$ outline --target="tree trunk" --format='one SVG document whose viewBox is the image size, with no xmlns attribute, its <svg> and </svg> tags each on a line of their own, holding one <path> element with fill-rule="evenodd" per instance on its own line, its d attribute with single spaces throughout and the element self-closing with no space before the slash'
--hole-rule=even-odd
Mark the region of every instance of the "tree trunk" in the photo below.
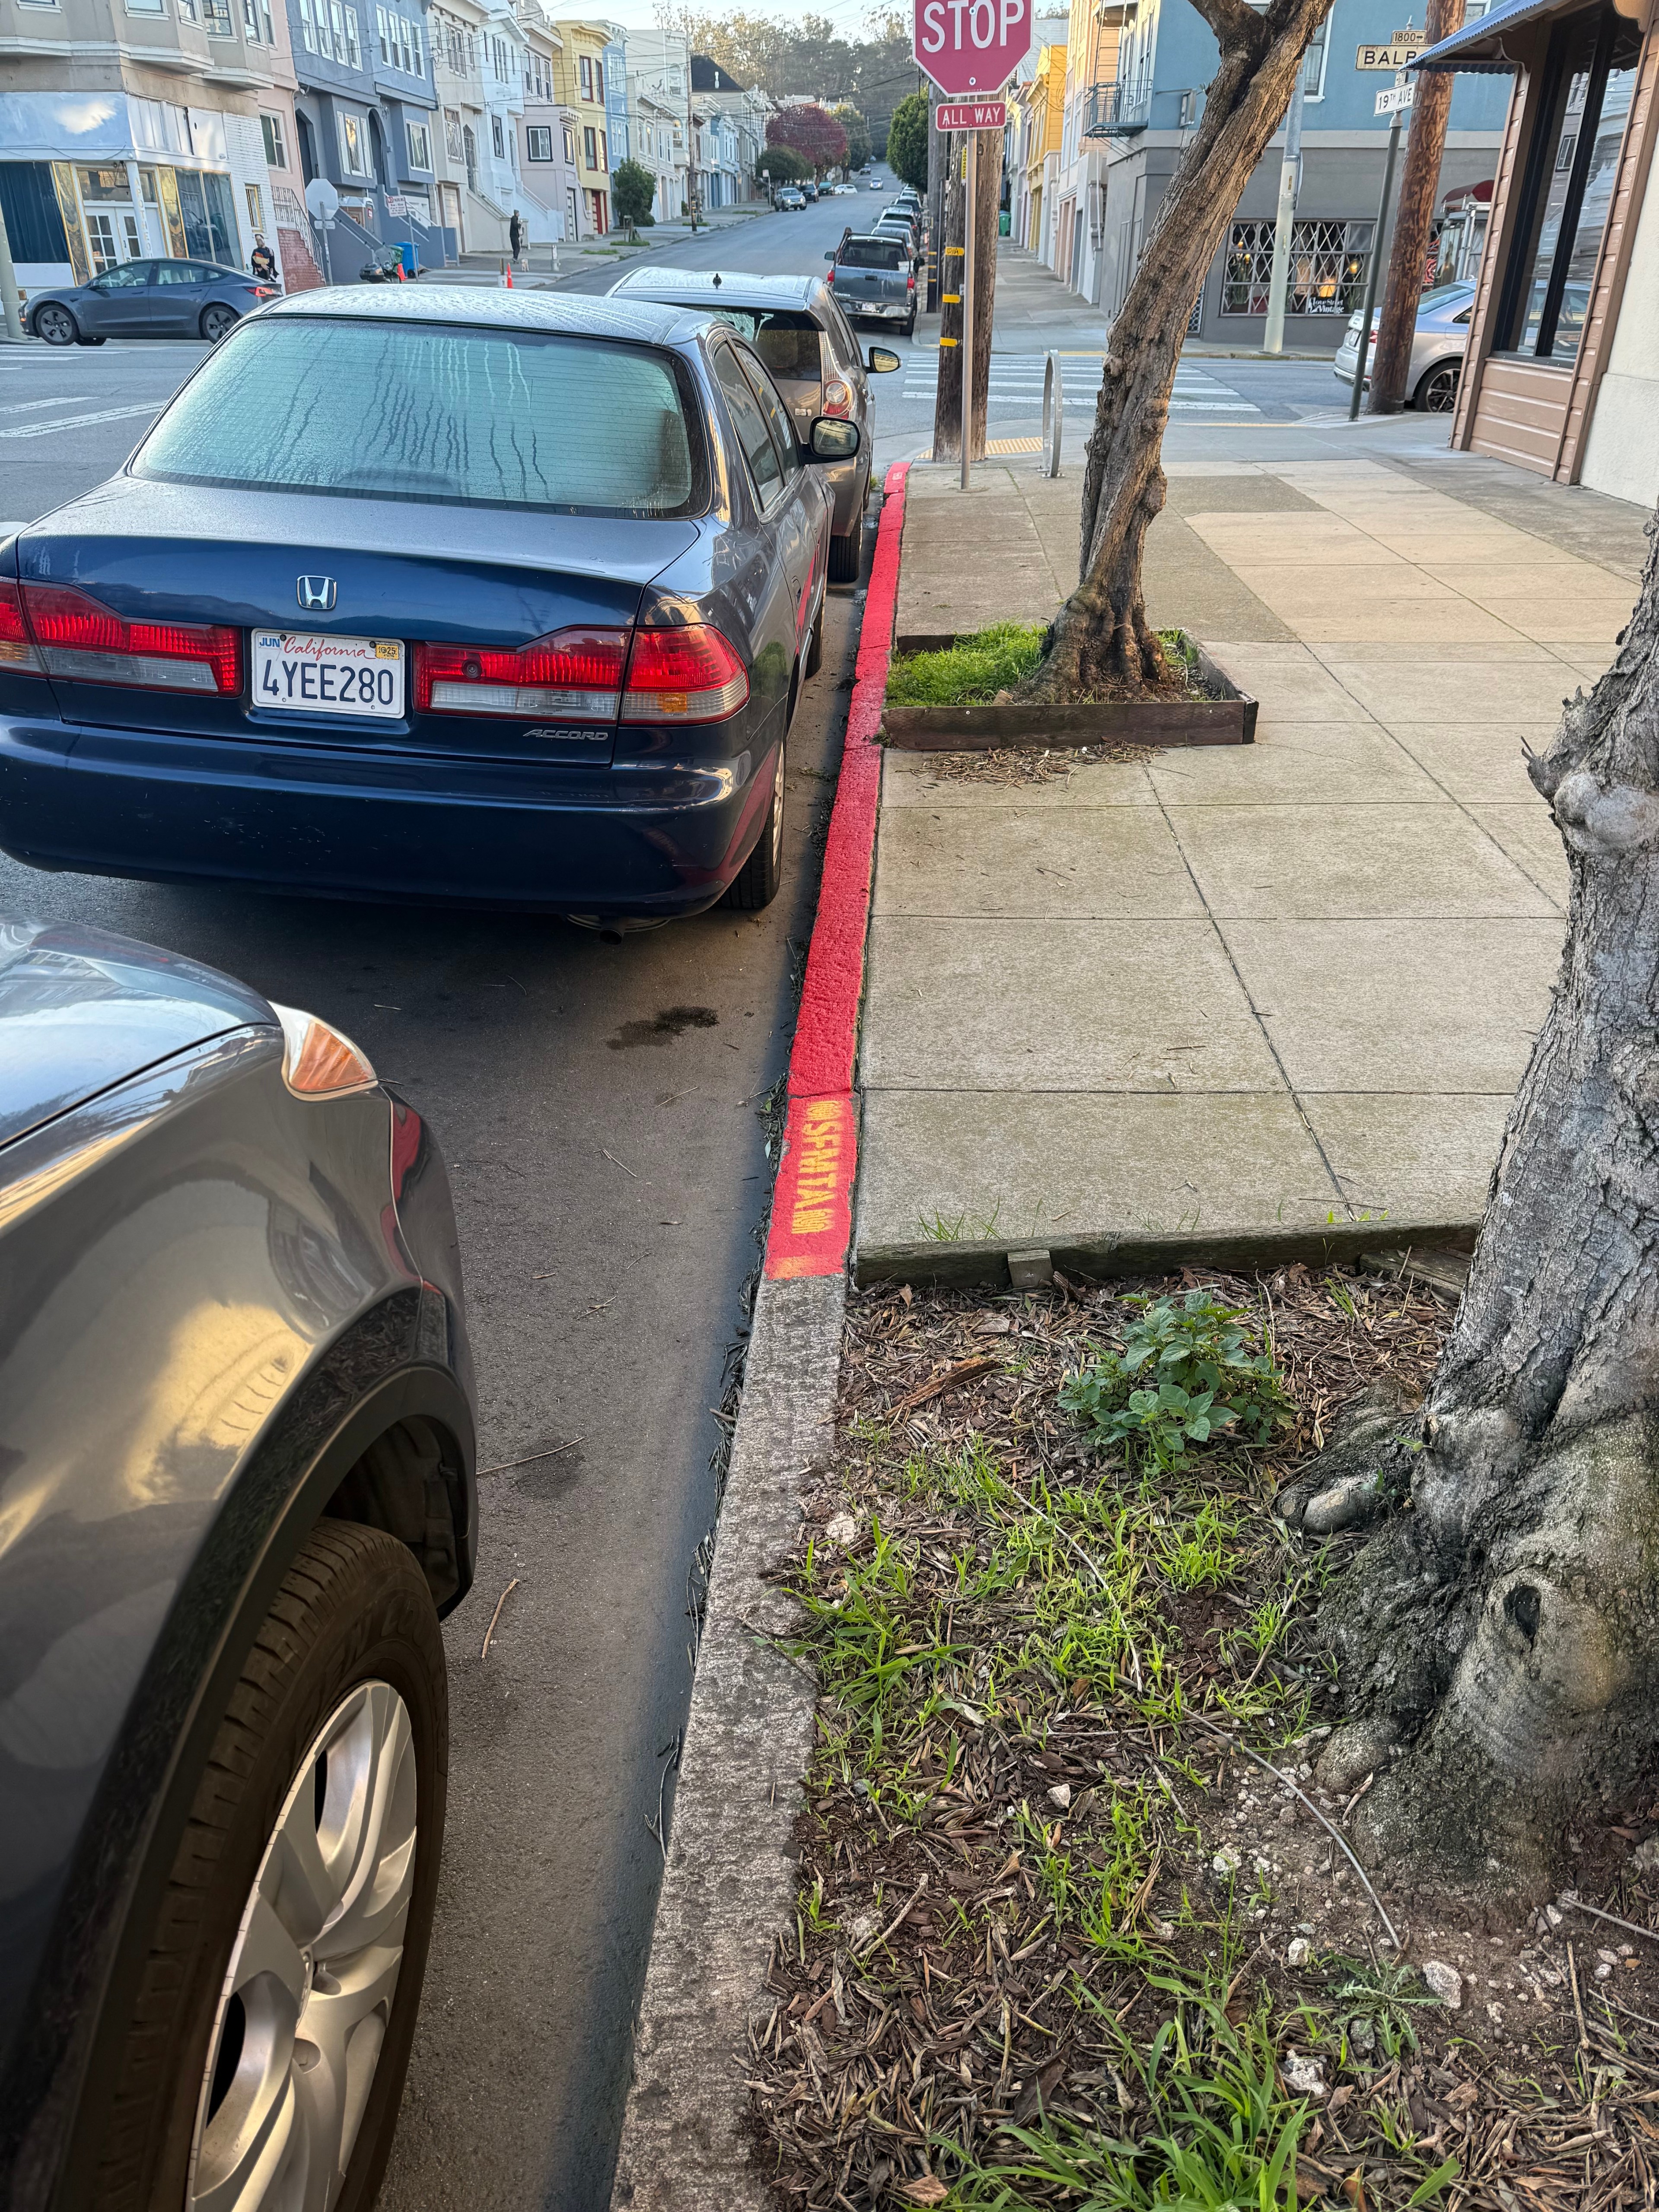
<svg viewBox="0 0 1659 2212">
<path fill-rule="evenodd" d="M 951 133 L 944 140 L 944 209 L 942 238 L 938 249 L 941 319 L 932 459 L 936 462 L 960 460 L 963 363 L 963 301 L 966 199 L 963 152 L 966 135 Z"/>
<path fill-rule="evenodd" d="M 1405 163 L 1377 338 L 1372 353 L 1367 411 L 1376 416 L 1400 412 L 1405 398 L 1454 82 L 1449 72 L 1417 74 Z M 1458 27 L 1463 15 L 1463 0 L 1428 0 L 1425 37 L 1430 46 Z M 1380 254 L 1383 241 L 1379 235 L 1373 250 Z"/>
<path fill-rule="evenodd" d="M 1263 16 L 1240 0 L 1194 0 L 1217 38 L 1221 53 L 1198 130 L 1168 187 L 1125 302 L 1113 323 L 1087 456 L 1082 501 L 1080 584 L 1058 613 L 1045 659 L 1015 696 L 1034 703 L 1064 703 L 1086 698 L 1101 684 L 1153 684 L 1162 673 L 1162 656 L 1144 611 L 1141 559 L 1147 528 L 1164 505 L 1166 486 L 1159 457 L 1175 371 L 1193 305 L 1246 185 L 1284 118 L 1308 40 L 1329 11 L 1332 0 L 1273 0 Z"/>
<path fill-rule="evenodd" d="M 1552 1005 L 1510 1115 L 1466 1293 L 1417 1431 L 1394 1455 L 1410 1500 L 1333 1587 L 1326 1614 L 1340 1655 L 1348 1721 L 1325 1754 L 1330 1777 L 1381 1768 L 1357 1823 L 1374 1862 L 1400 1854 L 1454 1875 L 1505 1874 L 1534 1884 L 1557 1871 L 1573 1819 L 1620 1802 L 1651 1759 L 1659 1728 L 1659 522 L 1655 523 L 1638 603 L 1612 670 L 1567 707 L 1553 744 L 1528 765 L 1563 833 L 1572 876 L 1568 938 Z M 1331 1527 L 1347 1518 L 1337 1486 L 1301 1509 L 1309 1525 Z"/>
</svg>

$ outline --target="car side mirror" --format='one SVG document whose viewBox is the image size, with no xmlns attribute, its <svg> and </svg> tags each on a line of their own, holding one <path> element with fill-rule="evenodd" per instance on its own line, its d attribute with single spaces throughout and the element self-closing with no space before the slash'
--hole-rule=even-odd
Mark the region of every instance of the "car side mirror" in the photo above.
<svg viewBox="0 0 1659 2212">
<path fill-rule="evenodd" d="M 873 373 L 887 373 L 898 370 L 902 367 L 902 359 L 897 354 L 887 349 L 871 347 L 869 352 L 867 368 Z"/>
<path fill-rule="evenodd" d="M 825 261 L 833 264 L 837 258 L 834 249 L 826 251 L 824 256 Z"/>
<path fill-rule="evenodd" d="M 853 458 L 860 449 L 861 435 L 857 424 L 843 418 L 820 416 L 812 422 L 808 440 L 808 453 L 813 461 L 834 462 Z"/>
</svg>

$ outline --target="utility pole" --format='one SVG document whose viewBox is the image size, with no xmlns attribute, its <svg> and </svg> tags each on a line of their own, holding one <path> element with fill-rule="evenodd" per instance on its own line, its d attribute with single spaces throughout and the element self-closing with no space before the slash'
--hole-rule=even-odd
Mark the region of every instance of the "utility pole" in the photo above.
<svg viewBox="0 0 1659 2212">
<path fill-rule="evenodd" d="M 1284 144 L 1278 191 L 1268 310 L 1262 350 L 1270 355 L 1282 354 L 1290 265 L 1294 215 L 1299 191 L 1306 64 L 1305 60 L 1299 69 L 1287 112 Z"/>
<path fill-rule="evenodd" d="M 936 462 L 961 458 L 964 375 L 963 319 L 966 191 L 957 134 L 943 134 L 940 139 L 943 205 L 937 252 L 940 325 L 933 456 Z"/>
<path fill-rule="evenodd" d="M 941 139 L 935 128 L 934 118 L 940 96 L 936 87 L 929 80 L 924 81 L 928 109 L 929 149 L 928 202 L 930 215 L 924 313 L 938 313 L 942 281 L 942 253 L 945 224 L 945 174 L 949 142 Z"/>
<path fill-rule="evenodd" d="M 1368 412 L 1375 415 L 1394 415 L 1403 407 L 1453 88 L 1449 72 L 1416 73 L 1404 172 L 1373 366 Z M 1425 28 L 1426 43 L 1431 46 L 1456 29 L 1462 19 L 1464 0 L 1429 0 Z"/>
<path fill-rule="evenodd" d="M 1400 137 L 1400 112 L 1395 109 L 1391 118 L 1383 182 L 1372 250 L 1369 257 L 1354 379 L 1351 390 L 1349 420 L 1358 417 L 1364 392 L 1372 319 L 1375 310 L 1383 240 L 1386 235 Z"/>
<path fill-rule="evenodd" d="M 3 209 L 0 209 L 0 313 L 3 313 L 3 343 L 25 343 L 25 335 L 21 323 L 19 294 Z"/>
</svg>

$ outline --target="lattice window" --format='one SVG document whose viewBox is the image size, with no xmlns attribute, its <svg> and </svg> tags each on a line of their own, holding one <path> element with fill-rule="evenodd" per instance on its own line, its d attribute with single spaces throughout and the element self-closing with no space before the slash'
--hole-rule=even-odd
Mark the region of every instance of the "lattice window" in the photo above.
<svg viewBox="0 0 1659 2212">
<path fill-rule="evenodd" d="M 1375 224 L 1369 220 L 1306 220 L 1292 223 L 1288 314 L 1350 313 L 1362 306 Z M 1270 219 L 1235 222 L 1230 226 L 1222 303 L 1223 313 L 1265 315 L 1267 312 L 1276 224 Z"/>
</svg>

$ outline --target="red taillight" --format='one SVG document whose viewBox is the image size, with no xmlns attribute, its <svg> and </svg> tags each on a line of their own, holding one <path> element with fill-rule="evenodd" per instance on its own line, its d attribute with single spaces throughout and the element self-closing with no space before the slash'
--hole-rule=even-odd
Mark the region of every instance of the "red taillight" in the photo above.
<svg viewBox="0 0 1659 2212">
<path fill-rule="evenodd" d="M 266 286 L 253 286 L 249 288 L 255 298 L 262 300 L 272 298 L 279 295 L 277 288 Z"/>
<path fill-rule="evenodd" d="M 45 672 L 24 619 L 19 585 L 15 581 L 0 579 L 0 669 L 37 674 Z"/>
<path fill-rule="evenodd" d="M 907 279 L 907 290 L 913 292 L 917 288 L 917 282 L 913 265 L 908 271 Z"/>
<path fill-rule="evenodd" d="M 21 589 L 25 618 L 47 673 L 76 680 L 139 688 L 191 690 L 223 695 L 237 693 L 241 680 L 240 633 L 232 628 L 178 623 L 129 622 L 84 592 L 71 587 L 25 581 Z"/>
<path fill-rule="evenodd" d="M 843 379 L 833 378 L 826 381 L 823 390 L 823 398 L 820 411 L 824 416 L 845 418 L 851 416 L 853 395 L 850 386 Z"/>
<path fill-rule="evenodd" d="M 717 720 L 737 713 L 748 698 L 748 681 L 742 661 L 723 635 L 711 626 L 695 624 L 677 628 L 641 629 L 636 632 L 622 710 L 624 722 Z"/>
<path fill-rule="evenodd" d="M 416 712 L 482 714 L 521 718 L 556 715 L 569 720 L 608 721 L 615 719 L 620 698 L 628 635 L 626 629 L 583 626 L 555 631 L 516 650 L 460 644 L 418 643 L 413 654 Z"/>
</svg>

